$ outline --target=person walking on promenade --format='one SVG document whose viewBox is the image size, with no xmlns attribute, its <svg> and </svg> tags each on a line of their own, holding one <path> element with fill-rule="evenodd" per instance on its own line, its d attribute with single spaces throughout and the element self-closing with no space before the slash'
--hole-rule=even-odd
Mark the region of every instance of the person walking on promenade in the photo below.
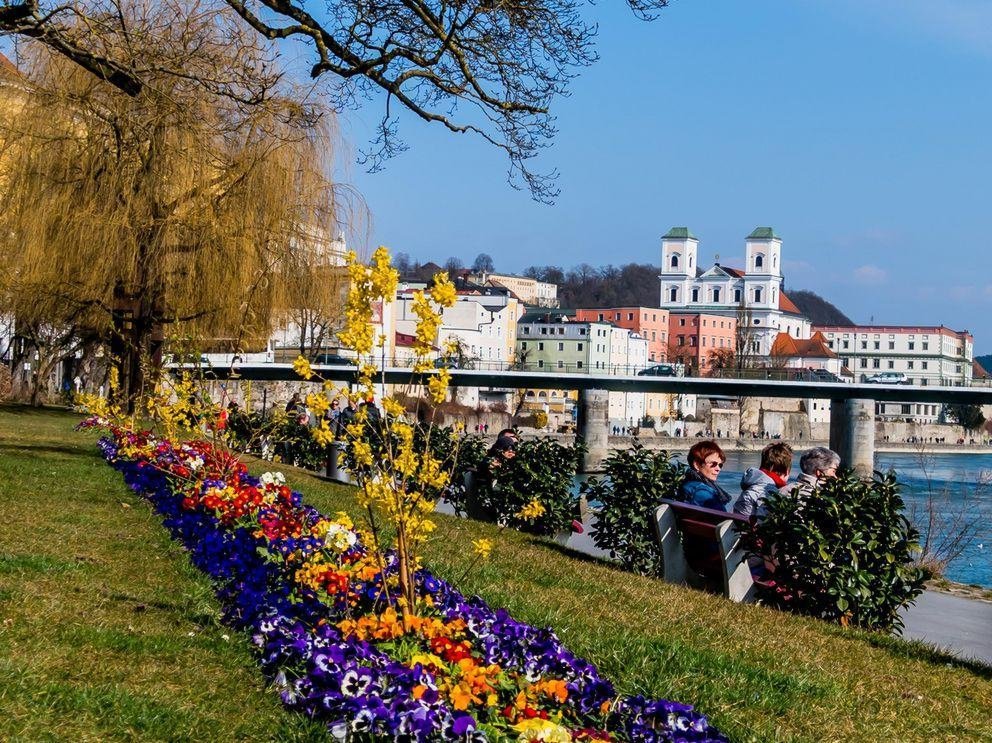
<svg viewBox="0 0 992 743">
<path fill-rule="evenodd" d="M 734 504 L 733 513 L 740 515 L 761 518 L 765 515 L 763 503 L 767 495 L 775 493 L 786 484 L 791 468 L 793 453 L 792 447 L 788 443 L 780 442 L 767 446 L 762 450 L 760 467 L 747 469 L 742 477 L 741 484 L 742 492 Z"/>
<path fill-rule="evenodd" d="M 697 443 L 690 449 L 687 458 L 690 465 L 678 490 L 678 498 L 690 504 L 715 510 L 726 511 L 731 498 L 730 494 L 721 488 L 716 482 L 726 460 L 724 452 L 714 441 L 708 440 Z"/>
<path fill-rule="evenodd" d="M 837 453 L 825 447 L 815 447 L 805 453 L 800 460 L 801 473 L 796 480 L 782 487 L 781 491 L 785 493 L 791 493 L 798 489 L 801 494 L 808 494 L 814 491 L 826 480 L 836 477 L 841 461 Z"/>
</svg>

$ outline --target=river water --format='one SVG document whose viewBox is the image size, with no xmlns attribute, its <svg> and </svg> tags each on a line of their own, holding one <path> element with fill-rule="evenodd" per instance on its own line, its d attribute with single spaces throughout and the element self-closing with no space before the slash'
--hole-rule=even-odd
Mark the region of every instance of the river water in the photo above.
<svg viewBox="0 0 992 743">
<path fill-rule="evenodd" d="M 962 520 L 977 526 L 976 533 L 962 553 L 948 565 L 946 576 L 950 580 L 992 588 L 992 454 L 943 454 L 927 455 L 922 461 L 919 454 L 877 453 L 875 463 L 876 468 L 885 471 L 893 469 L 903 487 L 902 493 L 910 520 L 925 534 L 928 517 L 928 501 L 931 494 L 940 516 L 934 529 L 934 537 L 958 531 L 957 524 Z M 740 477 L 745 469 L 758 464 L 759 454 L 755 452 L 728 452 L 726 465 L 718 482 L 733 495 L 739 492 Z M 794 460 L 793 478 L 798 474 L 799 451 Z"/>
</svg>

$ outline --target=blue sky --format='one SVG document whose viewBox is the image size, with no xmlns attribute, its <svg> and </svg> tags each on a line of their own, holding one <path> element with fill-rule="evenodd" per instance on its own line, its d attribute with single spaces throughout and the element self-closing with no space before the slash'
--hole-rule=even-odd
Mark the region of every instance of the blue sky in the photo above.
<svg viewBox="0 0 992 743">
<path fill-rule="evenodd" d="M 992 2 L 985 0 L 677 0 L 652 24 L 637 22 L 619 0 L 598 3 L 600 62 L 577 79 L 571 97 L 557 102 L 558 137 L 538 165 L 560 171 L 561 198 L 549 207 L 506 185 L 502 155 L 473 138 L 455 136 L 403 116 L 400 132 L 411 149 L 388 163 L 385 171 L 370 176 L 353 164 L 342 173 L 365 198 L 371 213 L 370 242 L 440 263 L 454 255 L 469 263 L 480 251 L 492 255 L 499 270 L 516 271 L 533 264 L 575 265 L 659 261 L 659 237 L 672 225 L 688 225 L 700 239 L 701 261 L 742 265 L 743 238 L 755 225 L 772 225 L 783 238 L 788 287 L 816 290 L 859 322 L 941 324 L 974 332 L 977 353 L 992 353 L 992 268 L 987 246 L 992 227 L 989 199 L 992 161 Z M 341 134 L 355 150 L 366 142 L 379 109 L 369 106 L 342 119 Z"/>
</svg>

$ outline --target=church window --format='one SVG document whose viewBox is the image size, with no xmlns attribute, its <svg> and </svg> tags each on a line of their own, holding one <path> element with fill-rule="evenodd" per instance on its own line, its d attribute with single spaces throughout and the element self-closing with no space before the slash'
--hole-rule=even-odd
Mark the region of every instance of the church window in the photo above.
<svg viewBox="0 0 992 743">
<path fill-rule="evenodd" d="M 688 262 L 688 266 L 691 268 L 693 265 L 693 258 L 690 254 Z"/>
<path fill-rule="evenodd" d="M 759 254 L 755 256 L 754 264 L 755 268 L 759 268 L 763 267 L 763 255 Z"/>
<path fill-rule="evenodd" d="M 670 264 L 673 269 L 679 267 L 679 254 L 672 254 Z"/>
<path fill-rule="evenodd" d="M 699 300 L 699 289 L 697 288 L 693 288 L 691 292 L 691 301 L 694 302 L 698 302 Z"/>
<path fill-rule="evenodd" d="M 674 302 L 677 301 L 677 297 L 678 291 L 676 287 L 672 287 L 671 289 L 670 287 L 670 301 Z"/>
<path fill-rule="evenodd" d="M 773 255 L 773 260 L 772 264 L 773 268 L 777 267 L 777 256 Z"/>
<path fill-rule="evenodd" d="M 741 301 L 742 294 L 740 289 L 736 289 L 734 293 L 734 299 L 735 303 L 740 303 Z"/>
<path fill-rule="evenodd" d="M 762 290 L 759 286 L 759 288 L 755 288 L 754 293 L 754 300 L 757 304 L 762 301 Z"/>
<path fill-rule="evenodd" d="M 719 303 L 720 301 L 720 296 L 721 292 L 720 288 L 714 288 L 713 291 L 713 299 L 714 303 Z"/>
</svg>

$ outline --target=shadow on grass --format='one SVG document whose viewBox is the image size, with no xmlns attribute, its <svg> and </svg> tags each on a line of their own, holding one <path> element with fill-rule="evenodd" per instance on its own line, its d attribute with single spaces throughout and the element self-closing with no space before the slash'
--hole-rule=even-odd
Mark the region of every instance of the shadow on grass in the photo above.
<svg viewBox="0 0 992 743">
<path fill-rule="evenodd" d="M 14 452 L 37 453 L 62 454 L 77 456 L 88 456 L 85 447 L 79 447 L 33 444 L 14 444 L 0 443 L 0 453 L 7 452 L 14 453 Z"/>
<path fill-rule="evenodd" d="M 863 640 L 874 647 L 879 648 L 898 656 L 915 660 L 920 660 L 934 664 L 963 669 L 984 680 L 992 680 L 992 667 L 978 660 L 963 659 L 943 650 L 936 646 L 917 640 L 909 640 L 879 633 L 863 632 L 857 632 L 854 638 Z"/>
</svg>

